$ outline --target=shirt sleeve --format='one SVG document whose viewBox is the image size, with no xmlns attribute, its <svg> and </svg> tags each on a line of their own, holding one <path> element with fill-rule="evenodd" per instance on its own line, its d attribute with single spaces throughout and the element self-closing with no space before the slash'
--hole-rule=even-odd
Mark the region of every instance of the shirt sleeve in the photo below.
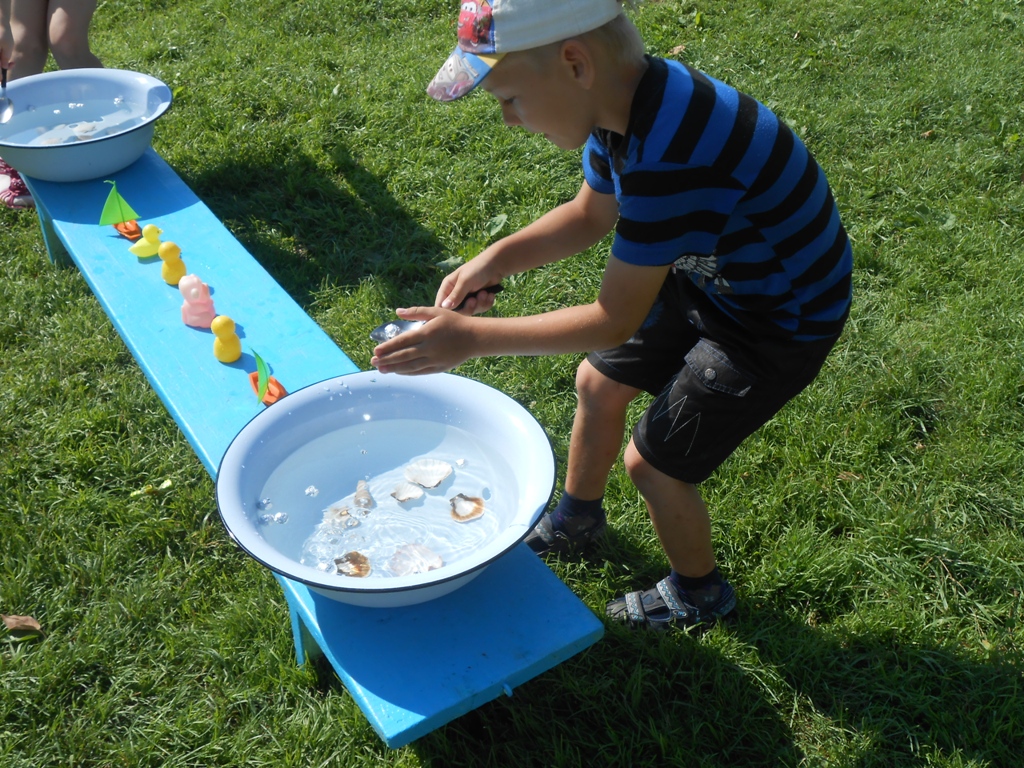
<svg viewBox="0 0 1024 768">
<path fill-rule="evenodd" d="M 611 168 L 611 159 L 608 151 L 604 144 L 592 133 L 585 146 L 583 154 L 583 167 L 586 183 L 596 191 L 603 194 L 615 194 L 615 188 Z"/>
</svg>

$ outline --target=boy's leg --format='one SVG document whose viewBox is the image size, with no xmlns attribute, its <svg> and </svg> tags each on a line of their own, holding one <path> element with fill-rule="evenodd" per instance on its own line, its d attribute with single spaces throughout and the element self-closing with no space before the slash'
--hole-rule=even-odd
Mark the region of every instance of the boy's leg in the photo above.
<svg viewBox="0 0 1024 768">
<path fill-rule="evenodd" d="M 696 486 L 674 478 L 659 471 L 644 459 L 631 441 L 625 452 L 624 461 L 628 473 L 645 500 L 655 531 L 672 567 L 671 574 L 649 590 L 631 593 L 608 604 L 607 613 L 611 618 L 653 628 L 666 628 L 673 625 L 690 626 L 713 622 L 732 611 L 735 605 L 735 594 L 731 586 L 718 572 L 712 545 L 710 516 Z"/>
<path fill-rule="evenodd" d="M 639 454 L 631 440 L 625 452 L 624 461 L 627 472 L 644 499 L 656 533 L 673 570 L 684 577 L 699 578 L 711 573 L 716 566 L 712 543 L 710 515 L 696 486 L 671 477 L 654 468 Z"/>
<path fill-rule="evenodd" d="M 669 576 L 648 590 L 630 593 L 608 604 L 608 616 L 636 625 L 657 628 L 711 623 L 729 613 L 735 606 L 735 593 L 717 571 L 712 547 L 710 517 L 695 485 L 708 477 L 747 438 L 815 378 L 833 342 L 809 343 L 786 343 L 761 340 L 751 344 L 723 344 L 703 338 L 685 354 L 685 362 L 675 378 L 652 403 L 636 427 L 624 457 L 627 471 L 645 500 L 657 534 L 673 569 Z"/>
<path fill-rule="evenodd" d="M 594 368 L 589 361 L 584 360 L 578 368 L 576 379 L 578 403 L 571 435 L 565 489 L 571 495 L 582 500 L 594 500 L 603 497 L 608 477 L 620 453 L 625 430 L 625 422 L 628 406 L 639 393 L 638 389 L 615 382 Z"/>
<path fill-rule="evenodd" d="M 537 554 L 564 553 L 584 545 L 603 534 L 606 520 L 601 505 L 609 473 L 619 455 L 625 430 L 625 419 L 629 404 L 639 393 L 638 389 L 615 382 L 597 370 L 586 359 L 578 368 L 576 380 L 578 401 L 571 436 L 564 494 L 555 509 L 544 516 L 525 541 Z"/>
<path fill-rule="evenodd" d="M 93 67 L 102 67 L 101 61 L 91 52 L 88 37 L 89 28 L 96 6 L 96 0 L 50 0 L 48 20 L 48 38 L 49 46 L 59 67 L 65 69 Z"/>
<path fill-rule="evenodd" d="M 14 41 L 13 64 L 9 74 L 11 80 L 41 73 L 44 68 L 48 53 L 48 47 L 46 34 L 47 4 L 44 0 L 12 0 L 10 25 Z"/>
</svg>

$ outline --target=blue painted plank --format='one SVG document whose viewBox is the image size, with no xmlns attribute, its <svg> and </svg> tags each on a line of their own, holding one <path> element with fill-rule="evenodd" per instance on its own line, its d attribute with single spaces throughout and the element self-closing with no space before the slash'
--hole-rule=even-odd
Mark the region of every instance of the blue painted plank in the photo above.
<svg viewBox="0 0 1024 768">
<path fill-rule="evenodd" d="M 559 664 L 599 640 L 605 630 L 600 620 L 569 590 L 525 544 L 521 544 L 454 593 L 426 603 L 401 608 L 379 609 L 345 605 L 312 592 L 305 586 L 278 576 L 294 616 L 304 625 L 386 745 L 401 747 Z"/>
<path fill-rule="evenodd" d="M 65 258 L 58 250 L 62 243 L 212 477 L 233 436 L 261 410 L 245 374 L 256 369 L 250 350 L 256 349 L 289 391 L 358 369 L 346 355 L 266 272 L 151 148 L 138 162 L 113 176 L 121 193 L 138 213 L 141 224 L 154 223 L 181 248 L 186 267 L 211 286 L 217 312 L 231 316 L 238 324 L 246 354 L 237 364 L 223 365 L 212 354 L 213 334 L 183 325 L 180 315 L 181 293 L 161 280 L 159 258 L 140 260 L 128 251 L 130 244 L 110 227 L 96 224 L 110 188 L 103 180 L 63 184 L 26 179 L 36 201 L 45 239 L 54 261 Z M 599 639 L 604 630 L 600 622 L 524 544 L 465 586 L 430 603 L 403 608 L 371 609 L 345 605 L 310 592 L 305 586 L 278 575 L 291 611 L 296 648 L 301 662 L 307 633 L 325 655 L 379 734 L 390 746 L 399 747 L 567 659 Z"/>
<path fill-rule="evenodd" d="M 358 371 L 357 367 L 244 248 L 152 148 L 139 161 L 113 176 L 119 191 L 139 215 L 140 225 L 154 223 L 163 230 L 162 238 L 179 244 L 187 269 L 210 285 L 217 312 L 232 317 L 242 338 L 243 357 L 233 365 L 221 364 L 212 354 L 213 336 L 210 331 L 191 328 L 180 320 L 181 292 L 162 281 L 160 258 L 140 259 L 129 252 L 130 243 L 109 226 L 97 224 L 110 187 L 103 179 L 66 184 L 25 179 L 37 201 L 41 219 L 48 220 L 137 361 L 210 474 L 214 476 L 221 457 L 238 431 L 264 407 L 257 402 L 246 375 L 257 367 L 250 351 L 254 349 L 268 362 L 272 372 L 289 391 L 335 376 Z"/>
</svg>

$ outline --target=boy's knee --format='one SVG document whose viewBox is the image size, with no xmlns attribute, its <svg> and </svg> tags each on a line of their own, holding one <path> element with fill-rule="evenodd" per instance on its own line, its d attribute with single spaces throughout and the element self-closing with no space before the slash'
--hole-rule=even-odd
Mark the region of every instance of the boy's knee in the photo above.
<svg viewBox="0 0 1024 768">
<path fill-rule="evenodd" d="M 646 498 L 656 495 L 659 490 L 664 491 L 667 482 L 673 488 L 695 488 L 692 484 L 681 481 L 665 474 L 647 461 L 640 453 L 631 438 L 623 454 L 624 467 L 630 480 L 640 493 Z"/>
<path fill-rule="evenodd" d="M 584 360 L 577 369 L 576 378 L 576 388 L 579 401 L 584 404 L 591 404 L 617 408 L 627 406 L 637 394 L 637 390 L 614 381 L 593 367 L 588 361 Z"/>
<path fill-rule="evenodd" d="M 635 486 L 643 493 L 644 488 L 653 480 L 657 471 L 646 461 L 636 448 L 632 440 L 630 440 L 623 454 L 623 463 L 628 476 Z"/>
<path fill-rule="evenodd" d="M 91 55 L 87 34 L 83 34 L 82 30 L 73 29 L 70 25 L 63 23 L 51 25 L 48 34 L 49 49 L 60 68 L 64 68 L 68 65 L 73 65 Z"/>
<path fill-rule="evenodd" d="M 74 41 L 68 39 L 68 36 L 51 39 L 50 50 L 56 63 L 60 69 L 72 68 L 70 65 L 80 59 L 88 47 L 83 48 Z"/>
</svg>

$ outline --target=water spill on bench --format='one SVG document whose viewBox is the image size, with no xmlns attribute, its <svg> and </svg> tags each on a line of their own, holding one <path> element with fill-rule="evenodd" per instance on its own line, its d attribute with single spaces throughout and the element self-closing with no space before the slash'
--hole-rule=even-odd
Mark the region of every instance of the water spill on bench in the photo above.
<svg viewBox="0 0 1024 768">
<path fill-rule="evenodd" d="M 271 474 L 254 503 L 260 511 L 260 534 L 287 557 L 324 572 L 335 573 L 335 560 L 355 551 L 366 557 L 370 565 L 368 579 L 389 577 L 408 566 L 409 544 L 421 555 L 426 549 L 440 557 L 445 567 L 456 562 L 506 529 L 516 512 L 518 499 L 512 470 L 496 450 L 488 446 L 485 435 L 476 436 L 464 430 L 434 421 L 394 418 L 346 427 L 311 440 L 286 458 Z M 422 458 L 450 463 L 453 471 L 435 487 L 424 488 L 420 497 L 399 502 L 391 493 L 407 482 L 405 467 Z M 459 494 L 482 499 L 486 510 L 482 516 L 463 523 L 453 519 L 451 499 Z M 286 524 L 275 524 L 274 515 L 287 512 Z M 366 510 L 366 499 L 356 491 L 372 496 L 372 505 Z M 324 516 L 328 508 L 348 513 Z"/>
</svg>

